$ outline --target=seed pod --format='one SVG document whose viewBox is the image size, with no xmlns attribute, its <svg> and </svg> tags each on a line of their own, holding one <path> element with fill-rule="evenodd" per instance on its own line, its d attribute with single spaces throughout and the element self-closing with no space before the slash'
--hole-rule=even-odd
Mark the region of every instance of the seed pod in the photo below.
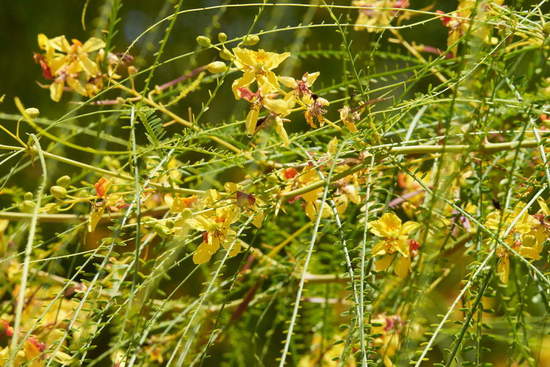
<svg viewBox="0 0 550 367">
<path fill-rule="evenodd" d="M 211 42 L 210 38 L 201 35 L 196 38 L 196 42 L 201 46 L 206 48 L 211 47 Z"/>
</svg>

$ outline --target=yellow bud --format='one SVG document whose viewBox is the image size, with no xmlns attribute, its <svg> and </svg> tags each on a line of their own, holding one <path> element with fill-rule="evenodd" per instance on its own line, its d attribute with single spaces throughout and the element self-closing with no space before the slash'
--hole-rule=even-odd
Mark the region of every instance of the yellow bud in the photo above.
<svg viewBox="0 0 550 367">
<path fill-rule="evenodd" d="M 193 213 L 190 209 L 186 208 L 181 213 L 180 217 L 182 220 L 186 220 L 191 218 L 193 217 Z"/>
<path fill-rule="evenodd" d="M 227 69 L 227 67 L 225 63 L 221 61 L 214 61 L 207 65 L 206 68 L 209 72 L 214 73 L 222 73 L 226 71 Z"/>
<path fill-rule="evenodd" d="M 233 54 L 228 50 L 224 48 L 219 54 L 220 58 L 224 59 L 229 61 L 233 59 Z"/>
<path fill-rule="evenodd" d="M 196 41 L 200 46 L 205 47 L 211 47 L 211 42 L 210 38 L 201 35 L 196 38 Z"/>
<path fill-rule="evenodd" d="M 228 37 L 226 36 L 228 35 L 223 32 L 219 32 L 221 33 L 218 33 L 218 38 L 219 42 L 223 42 L 222 43 L 226 41 Z"/>
<path fill-rule="evenodd" d="M 35 118 L 39 116 L 40 112 L 39 109 L 31 107 L 32 108 L 26 108 L 25 111 L 31 118 Z"/>
<path fill-rule="evenodd" d="M 53 197 L 59 200 L 61 200 L 65 198 L 67 194 L 67 190 L 63 187 L 61 186 L 55 185 L 50 188 L 50 192 Z"/>
<path fill-rule="evenodd" d="M 253 46 L 257 44 L 260 40 L 259 36 L 255 35 L 248 35 L 243 39 L 242 44 L 246 46 Z"/>
<path fill-rule="evenodd" d="M 60 186 L 65 187 L 70 184 L 71 178 L 71 177 L 67 175 L 65 175 L 57 179 L 56 183 Z"/>
<path fill-rule="evenodd" d="M 25 200 L 21 203 L 20 208 L 22 212 L 26 212 L 28 213 L 33 211 L 34 209 L 34 202 L 30 200 Z"/>
<path fill-rule="evenodd" d="M 291 77 L 284 76 L 280 76 L 279 78 L 279 82 L 288 88 L 295 89 L 298 85 L 295 79 Z"/>
<path fill-rule="evenodd" d="M 338 138 L 336 137 L 334 137 L 329 143 L 327 147 L 328 148 L 327 150 L 329 154 L 334 156 L 337 152 L 338 146 Z"/>
<path fill-rule="evenodd" d="M 32 192 L 26 192 L 24 195 L 24 200 L 32 200 L 34 196 Z"/>
</svg>

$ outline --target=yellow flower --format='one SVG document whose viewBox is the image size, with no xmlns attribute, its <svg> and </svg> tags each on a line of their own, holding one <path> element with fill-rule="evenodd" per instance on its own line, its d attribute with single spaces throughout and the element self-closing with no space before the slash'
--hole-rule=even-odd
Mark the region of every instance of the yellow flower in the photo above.
<svg viewBox="0 0 550 367">
<path fill-rule="evenodd" d="M 290 77 L 279 77 L 279 81 L 284 85 L 293 89 L 286 95 L 285 99 L 293 106 L 296 102 L 302 106 L 305 110 L 304 115 L 307 123 L 313 128 L 317 127 L 314 120 L 317 119 L 320 125 L 322 126 L 325 120 L 323 115 L 327 112 L 324 108 L 329 105 L 329 102 L 324 98 L 318 96 L 313 93 L 310 88 L 319 76 L 320 72 L 315 72 L 313 73 L 305 73 L 300 80 L 296 80 Z"/>
<path fill-rule="evenodd" d="M 277 115 L 282 116 L 286 116 L 290 113 L 294 103 L 290 100 L 278 99 L 274 99 L 269 97 L 263 98 L 263 106 L 271 112 Z"/>
<path fill-rule="evenodd" d="M 281 173 L 281 177 L 289 182 L 283 191 L 284 192 L 295 190 L 313 183 L 320 180 L 320 177 L 316 169 L 313 167 L 306 166 L 299 175 L 297 170 L 293 168 L 284 169 Z M 313 221 L 315 220 L 319 211 L 321 204 L 320 198 L 323 191 L 323 187 L 318 188 L 307 192 L 291 199 L 288 201 L 291 203 L 299 199 L 304 199 L 304 210 L 309 219 Z M 330 217 L 332 214 L 330 206 L 326 203 L 323 208 L 322 217 Z"/>
<path fill-rule="evenodd" d="M 50 97 L 56 102 L 60 100 L 66 83 L 73 91 L 85 96 L 92 96 L 99 90 L 101 81 L 101 72 L 96 62 L 91 60 L 89 54 L 104 48 L 106 44 L 101 40 L 94 37 L 91 38 L 83 44 L 74 38 L 71 45 L 64 36 L 60 36 L 50 39 L 43 34 L 38 34 L 38 41 L 39 47 L 45 51 L 45 56 L 34 57 L 40 62 L 45 77 L 55 80 L 50 86 Z M 85 84 L 82 83 L 81 78 L 85 80 Z"/>
<path fill-rule="evenodd" d="M 357 174 L 349 175 L 340 180 L 336 183 L 338 187 L 334 199 L 339 214 L 343 215 L 347 208 L 350 202 L 354 204 L 358 205 L 362 203 L 360 192 L 359 175 Z M 337 168 L 336 172 L 342 172 L 350 168 L 350 166 L 346 165 L 342 165 Z"/>
<path fill-rule="evenodd" d="M 202 264 L 208 262 L 210 259 L 218 250 L 222 246 L 227 249 L 232 246 L 229 256 L 234 256 L 238 254 L 240 250 L 240 245 L 236 238 L 236 232 L 231 228 L 231 224 L 235 223 L 239 219 L 240 211 L 238 207 L 234 205 L 229 205 L 217 208 L 212 212 L 197 215 L 187 220 L 187 224 L 194 229 L 203 232 L 203 240 L 194 253 L 193 260 L 195 264 Z"/>
<path fill-rule="evenodd" d="M 425 173 L 413 168 L 413 175 L 412 175 L 403 172 L 398 174 L 397 179 L 398 185 L 403 189 L 401 197 L 395 200 L 390 206 L 393 204 L 396 206 L 400 204 L 408 217 L 414 217 L 415 213 L 418 208 L 424 201 L 425 193 L 423 187 L 412 177 L 414 176 L 418 179 L 426 186 L 431 186 L 431 175 L 430 171 Z"/>
<path fill-rule="evenodd" d="M 329 101 L 324 98 L 320 97 L 314 97 L 312 103 L 308 105 L 308 106 L 304 114 L 306 121 L 310 127 L 315 128 L 318 126 L 315 123 L 315 119 L 318 121 L 320 126 L 323 126 L 325 121 L 324 115 L 327 111 L 323 108 L 329 105 Z"/>
<path fill-rule="evenodd" d="M 394 271 L 397 275 L 402 278 L 406 277 L 411 265 L 411 258 L 415 253 L 419 246 L 417 242 L 409 238 L 409 234 L 413 231 L 418 228 L 420 224 L 412 221 L 408 221 L 403 224 L 400 218 L 393 213 L 385 213 L 379 220 L 368 222 L 369 230 L 375 235 L 384 239 L 374 245 L 372 252 L 372 256 L 380 256 L 375 262 L 375 270 L 380 271 L 385 270 L 396 260 Z"/>
<path fill-rule="evenodd" d="M 246 215 L 251 215 L 253 218 L 251 222 L 256 228 L 261 228 L 263 221 L 265 217 L 265 214 L 262 208 L 265 204 L 262 200 L 251 194 L 242 191 L 242 187 L 238 184 L 232 182 L 228 182 L 223 185 L 227 193 L 235 198 L 235 204 L 244 211 Z"/>
<path fill-rule="evenodd" d="M 469 31 L 471 14 L 478 5 L 476 17 L 476 21 L 470 33 L 486 42 L 490 41 L 491 28 L 487 24 L 487 18 L 491 11 L 490 4 L 498 5 L 502 5 L 503 0 L 496 0 L 478 3 L 476 0 L 459 0 L 456 11 L 448 15 L 439 10 L 435 12 L 442 15 L 441 20 L 443 25 L 449 29 L 448 34 L 447 44 L 452 55 L 456 56 L 458 43 L 463 36 Z"/>
<path fill-rule="evenodd" d="M 378 353 L 382 356 L 385 367 L 393 367 L 394 365 L 391 359 L 396 353 L 399 347 L 400 341 L 399 335 L 402 322 L 399 315 L 387 316 L 383 315 L 379 315 L 371 321 L 373 325 L 370 333 L 373 334 L 379 335 L 374 341 L 374 346 L 378 348 Z"/>
<path fill-rule="evenodd" d="M 349 106 L 345 106 L 339 110 L 340 118 L 343 123 L 348 130 L 353 133 L 357 132 L 358 130 L 355 124 L 355 122 L 356 122 L 360 120 L 360 115 L 359 111 L 355 110 L 356 111 L 352 110 Z"/>
<path fill-rule="evenodd" d="M 237 47 L 233 49 L 234 57 L 234 64 L 244 73 L 242 77 L 233 82 L 232 89 L 236 99 L 240 99 L 239 89 L 246 87 L 256 81 L 258 85 L 261 95 L 266 95 L 279 89 L 279 85 L 275 74 L 272 70 L 279 66 L 284 60 L 290 56 L 289 51 L 281 54 L 265 51 L 261 49 L 257 51 Z"/>
<path fill-rule="evenodd" d="M 529 215 L 527 211 L 520 215 L 526 204 L 519 202 L 514 209 L 506 209 L 503 211 L 494 211 L 488 214 L 485 224 L 485 226 L 495 232 L 499 230 L 504 232 L 515 221 L 514 225 L 506 237 L 502 239 L 511 248 L 521 256 L 527 259 L 538 260 L 543 249 L 543 244 L 548 237 L 549 230 L 543 220 L 538 219 L 539 215 Z M 510 251 L 503 245 L 499 245 L 496 250 L 496 254 L 498 258 L 497 267 L 497 273 L 502 283 L 506 284 L 508 282 L 510 269 Z"/>
</svg>

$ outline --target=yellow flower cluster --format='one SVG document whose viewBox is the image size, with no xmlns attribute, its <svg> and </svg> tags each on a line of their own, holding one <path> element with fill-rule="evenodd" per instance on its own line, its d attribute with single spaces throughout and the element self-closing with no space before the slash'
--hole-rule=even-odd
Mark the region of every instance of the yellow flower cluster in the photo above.
<svg viewBox="0 0 550 367">
<path fill-rule="evenodd" d="M 459 0 L 456 11 L 448 14 L 438 10 L 437 13 L 442 15 L 441 20 L 443 25 L 448 28 L 448 35 L 447 44 L 452 55 L 456 56 L 459 41 L 466 33 L 471 26 L 470 21 L 471 16 L 474 11 L 476 12 L 476 21 L 470 33 L 485 42 L 490 42 L 490 29 L 486 24 L 488 16 L 491 12 L 490 5 L 502 5 L 503 0 L 484 1 L 468 0 Z M 476 6 L 478 7 L 476 11 Z"/>
<path fill-rule="evenodd" d="M 393 367 L 394 365 L 391 359 L 396 353 L 400 345 L 400 334 L 403 321 L 399 315 L 395 315 L 389 316 L 382 314 L 376 316 L 371 322 L 372 326 L 371 333 L 379 336 L 374 339 L 373 344 L 377 349 L 379 354 L 382 356 L 385 367 Z"/>
<path fill-rule="evenodd" d="M 27 331 L 32 331 L 31 335 L 26 337 L 21 350 L 16 354 L 15 365 L 20 366 L 43 367 L 47 365 L 49 356 L 59 365 L 70 365 L 74 363 L 74 359 L 62 350 L 66 345 L 62 348 L 58 348 L 55 352 L 48 351 L 48 347 L 55 346 L 63 340 L 69 321 L 79 307 L 79 299 L 75 296 L 85 290 L 83 287 L 73 286 L 64 290 L 60 285 L 47 284 L 47 282 L 42 282 L 38 288 L 26 288 L 26 296 L 27 302 L 22 314 L 18 341 L 21 342 Z M 88 324 L 88 311 L 81 311 L 72 328 L 71 347 L 77 347 L 95 328 Z M 16 332 L 12 326 L 13 320 L 13 315 L 0 315 L 0 338 L 6 338 L 9 342 Z M 12 260 L 6 276 L 12 281 L 18 281 L 21 273 L 21 264 Z M 10 357 L 9 348 L 0 346 L 0 365 L 4 366 Z M 61 291 L 64 295 L 52 304 L 52 295 L 59 295 Z"/>
<path fill-rule="evenodd" d="M 526 211 L 522 212 L 526 205 L 520 202 L 512 209 L 499 210 L 489 213 L 485 222 L 485 226 L 495 232 L 499 231 L 503 232 L 513 224 L 512 228 L 508 233 L 506 237 L 502 239 L 506 244 L 521 256 L 527 259 L 538 260 L 543 249 L 544 242 L 550 237 L 550 226 L 545 220 L 545 216 L 550 215 L 548 208 L 544 202 L 540 200 L 541 206 L 541 212 L 532 216 Z M 510 258 L 511 252 L 503 245 L 498 245 L 496 252 L 498 258 L 497 271 L 502 283 L 507 283 L 509 279 L 510 267 Z"/>
<path fill-rule="evenodd" d="M 414 257 L 420 245 L 414 240 L 410 238 L 410 234 L 418 228 L 420 224 L 416 222 L 410 221 L 403 223 L 399 217 L 393 213 L 385 213 L 379 220 L 373 221 L 368 223 L 369 229 L 372 233 L 382 239 L 373 246 L 372 255 L 377 257 L 374 264 L 376 271 L 382 271 L 387 269 L 395 261 L 394 272 L 401 278 L 405 278 L 410 270 L 412 258 Z"/>
<path fill-rule="evenodd" d="M 105 78 L 119 79 L 121 77 L 117 73 L 117 69 L 122 66 L 128 66 L 128 73 L 134 68 L 128 64 L 134 59 L 129 55 L 116 55 L 112 53 L 108 53 L 105 59 L 105 42 L 98 38 L 92 37 L 83 43 L 76 39 L 72 39 L 70 44 L 64 35 L 49 39 L 45 34 L 38 34 L 38 46 L 45 52 L 41 54 L 34 54 L 35 61 L 40 65 L 44 79 L 53 81 L 49 87 L 51 99 L 56 102 L 60 101 L 64 91 L 68 90 L 73 91 L 83 96 L 90 97 L 102 90 Z M 101 71 L 104 60 L 106 65 L 106 71 Z"/>
<path fill-rule="evenodd" d="M 90 58 L 90 54 L 99 51 L 105 47 L 105 43 L 100 39 L 93 37 L 84 43 L 74 39 L 69 43 L 64 35 L 49 39 L 45 34 L 38 34 L 38 43 L 40 48 L 45 51 L 45 55 L 39 54 L 35 54 L 35 60 L 40 64 L 45 78 L 53 81 L 49 88 L 51 99 L 55 101 L 59 101 L 66 86 L 72 90 L 84 96 L 92 96 L 98 92 L 102 87 L 101 71 L 98 65 L 98 58 L 95 61 Z"/>
<path fill-rule="evenodd" d="M 292 167 L 283 169 L 279 172 L 279 176 L 285 181 L 286 185 L 282 193 L 293 191 L 320 181 L 321 177 L 320 172 L 327 178 L 328 168 L 333 164 L 332 159 L 334 158 L 336 146 L 338 145 L 338 139 L 334 138 L 328 145 L 328 153 L 319 159 L 319 167 L 314 167 L 310 165 L 306 166 L 299 171 Z M 335 193 L 332 198 L 339 214 L 343 215 L 347 208 L 350 202 L 354 204 L 361 204 L 360 188 L 365 182 L 363 174 L 365 170 L 363 170 L 347 175 L 335 183 L 337 188 Z M 320 187 L 302 194 L 289 200 L 293 202 L 300 199 L 304 201 L 304 211 L 310 220 L 315 220 L 320 209 L 323 190 L 322 185 Z M 343 162 L 335 165 L 333 175 L 349 170 L 351 166 Z M 333 214 L 329 205 L 325 205 L 322 214 L 323 217 L 329 217 Z"/>
<path fill-rule="evenodd" d="M 291 55 L 287 52 L 280 54 L 259 49 L 258 51 L 237 47 L 233 49 L 233 61 L 239 70 L 243 72 L 242 76 L 233 82 L 232 89 L 236 99 L 245 99 L 250 103 L 251 107 L 246 119 L 246 131 L 251 136 L 270 122 L 274 122 L 276 131 L 286 146 L 290 143 L 284 124 L 290 120 L 286 119 L 297 105 L 299 110 L 304 110 L 305 119 L 311 127 L 316 127 L 315 120 L 323 125 L 324 121 L 325 107 L 329 104 L 327 100 L 312 93 L 310 87 L 318 77 L 319 73 L 307 73 L 299 80 L 286 76 L 278 76 L 272 71 Z M 259 124 L 260 113 L 263 107 L 269 113 Z M 255 82 L 257 86 L 256 91 L 252 91 L 250 87 Z M 289 90 L 285 90 L 283 86 Z"/>
<path fill-rule="evenodd" d="M 185 198 L 179 197 L 171 199 L 171 211 L 184 213 L 189 210 L 194 210 L 193 214 L 187 212 L 182 222 L 175 227 L 188 227 L 202 233 L 202 240 L 195 252 L 193 258 L 194 263 L 199 264 L 208 262 L 215 253 L 222 247 L 228 250 L 230 257 L 237 255 L 240 251 L 242 243 L 237 239 L 236 232 L 232 227 L 240 218 L 243 213 L 252 218 L 252 223 L 259 228 L 262 224 L 264 217 L 260 200 L 254 196 L 241 191 L 239 186 L 233 183 L 226 183 L 224 194 L 212 189 L 200 197 L 194 196 Z"/>
</svg>

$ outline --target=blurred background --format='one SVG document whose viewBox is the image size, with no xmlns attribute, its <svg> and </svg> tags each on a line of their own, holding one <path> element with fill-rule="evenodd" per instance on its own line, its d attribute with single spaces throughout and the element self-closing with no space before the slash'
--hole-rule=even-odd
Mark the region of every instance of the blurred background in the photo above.
<svg viewBox="0 0 550 367">
<path fill-rule="evenodd" d="M 2 48 L 0 59 L 0 69 L 2 73 L 0 80 L 0 95 L 5 94 L 7 99 L 0 108 L 2 112 L 15 112 L 13 97 L 18 95 L 27 106 L 40 106 L 41 114 L 52 119 L 66 110 L 71 98 L 68 93 L 59 104 L 49 100 L 48 91 L 40 88 L 36 82 L 46 83 L 41 76 L 40 68 L 32 58 L 33 52 L 39 52 L 36 35 L 44 32 L 49 38 L 64 34 L 69 39 L 76 38 L 83 41 L 92 36 L 102 36 L 101 15 L 112 1 L 51 1 L 27 0 L 13 1 L 1 0 L 0 5 L 0 41 Z M 180 14 L 165 50 L 163 60 L 197 49 L 195 37 L 209 32 L 214 38 L 219 31 L 227 32 L 229 39 L 247 34 L 259 7 L 233 9 L 229 8 Z M 171 14 L 175 1 L 132 0 L 122 2 L 118 32 L 113 41 L 114 51 L 122 52 L 144 30 L 159 19 Z M 263 37 L 258 47 L 275 51 L 292 51 L 287 48 L 297 36 L 305 36 L 303 50 L 315 50 L 330 44 L 336 50 L 340 49 L 341 38 L 334 28 L 315 28 L 305 32 L 293 30 L 272 33 Z M 293 26 L 306 22 L 319 23 L 330 19 L 328 12 L 323 9 L 309 10 L 296 7 L 266 7 L 252 32 L 280 27 Z M 332 82 L 340 80 L 341 61 L 308 57 L 307 60 L 294 56 L 282 66 L 288 74 L 298 76 L 307 71 L 321 70 L 322 76 L 318 82 L 317 88 L 328 85 Z M 215 51 L 203 51 L 196 57 L 186 57 L 163 66 L 157 70 L 153 83 L 159 84 L 175 78 L 201 63 L 207 63 L 217 58 Z M 150 65 L 166 24 L 165 23 L 141 39 L 130 53 L 136 57 L 136 67 Z M 446 29 L 436 20 L 414 29 L 414 41 L 442 48 L 446 43 Z M 379 35 L 375 33 L 354 32 L 349 28 L 349 36 L 356 50 L 368 50 L 369 44 Z M 456 8 L 456 1 L 412 1 L 411 7 L 418 9 L 434 4 L 433 9 L 451 10 Z M 245 2 L 195 0 L 185 0 L 183 10 L 187 9 Z M 220 104 L 211 110 L 209 118 L 228 116 L 229 104 Z M 356 22 L 357 10 L 339 11 L 343 22 Z M 187 110 L 186 106 L 202 100 L 202 96 L 191 96 L 176 108 Z M 333 2 L 342 5 L 351 5 L 351 0 Z M 224 96 L 231 97 L 225 87 Z M 418 16 L 413 21 L 428 17 Z M 276 1 L 282 5 L 288 1 Z M 87 7 L 83 17 L 84 3 Z M 82 19 L 87 29 L 83 29 Z"/>
</svg>

